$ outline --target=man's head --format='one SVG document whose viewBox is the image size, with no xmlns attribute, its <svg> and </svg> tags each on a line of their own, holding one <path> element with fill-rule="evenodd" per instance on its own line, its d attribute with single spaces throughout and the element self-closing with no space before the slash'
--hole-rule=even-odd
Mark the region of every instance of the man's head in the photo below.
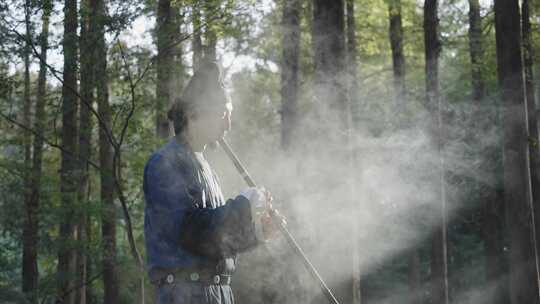
<svg viewBox="0 0 540 304">
<path fill-rule="evenodd" d="M 169 119 L 173 121 L 175 133 L 185 135 L 189 128 L 190 134 L 195 135 L 199 141 L 209 143 L 217 140 L 223 136 L 225 132 L 230 129 L 230 118 L 232 107 L 230 100 L 224 88 L 221 74 L 221 70 L 215 62 L 204 62 L 201 66 L 194 74 L 185 88 L 181 97 L 176 100 L 168 114 Z"/>
</svg>

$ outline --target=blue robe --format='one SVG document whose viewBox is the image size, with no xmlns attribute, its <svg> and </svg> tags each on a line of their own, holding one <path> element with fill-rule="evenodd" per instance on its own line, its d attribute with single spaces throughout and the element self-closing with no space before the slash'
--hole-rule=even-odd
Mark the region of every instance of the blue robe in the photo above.
<svg viewBox="0 0 540 304">
<path fill-rule="evenodd" d="M 233 274 L 235 267 L 237 254 L 253 247 L 258 243 L 252 221 L 249 201 L 241 195 L 234 199 L 224 200 L 217 177 L 201 153 L 191 151 L 187 144 L 173 138 L 152 155 L 145 166 L 143 188 L 146 202 L 144 227 L 147 261 L 150 272 L 157 269 L 188 269 L 215 270 L 216 274 Z M 229 286 L 198 284 L 201 286 L 193 287 L 193 283 L 175 282 L 174 286 L 158 286 L 158 303 L 232 303 L 232 293 Z M 200 294 L 206 302 L 177 300 L 187 295 Z M 211 301 L 216 300 L 216 291 L 224 301 Z"/>
</svg>

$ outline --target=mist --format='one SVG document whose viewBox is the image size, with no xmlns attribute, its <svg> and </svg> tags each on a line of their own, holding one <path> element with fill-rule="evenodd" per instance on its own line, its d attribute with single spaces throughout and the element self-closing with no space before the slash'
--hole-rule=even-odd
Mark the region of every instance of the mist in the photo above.
<svg viewBox="0 0 540 304">
<path fill-rule="evenodd" d="M 474 107 L 465 102 L 443 109 L 446 119 L 443 130 L 448 137 L 441 152 L 432 140 L 428 119 L 429 113 L 421 104 L 406 127 L 396 128 L 397 121 L 393 121 L 384 113 L 372 115 L 369 120 L 353 126 L 347 145 L 339 145 L 334 138 L 340 134 L 329 121 L 321 122 L 318 116 L 312 115 L 318 105 L 306 99 L 303 109 L 308 109 L 294 137 L 293 149 L 285 151 L 280 147 L 279 108 L 266 94 L 253 100 L 232 87 L 234 109 L 232 116 L 233 126 L 227 137 L 253 178 L 273 194 L 275 207 L 288 218 L 288 227 L 329 286 L 335 293 L 352 288 L 351 281 L 355 262 L 363 279 L 393 263 L 406 263 L 409 252 L 424 247 L 431 234 L 441 223 L 441 194 L 446 198 L 445 210 L 448 223 L 452 222 L 461 209 L 467 209 L 471 184 L 476 183 L 494 187 L 498 181 L 493 168 L 481 167 L 485 159 L 501 140 L 495 122 L 497 118 L 496 106 L 485 105 Z M 246 297 L 252 301 L 254 293 L 265 299 L 273 299 L 280 303 L 326 303 L 316 282 L 308 273 L 301 261 L 288 246 L 283 237 L 277 237 L 258 249 L 241 255 L 235 281 L 241 287 L 238 298 Z M 226 197 L 235 197 L 246 185 L 223 151 L 217 146 L 206 153 L 221 179 Z M 406 277 L 385 294 L 370 298 L 370 303 L 404 303 L 407 296 L 407 281 Z M 466 293 L 452 296 L 460 303 L 489 303 L 489 288 L 484 292 L 473 286 Z M 471 135 L 471 114 L 479 110 L 483 121 L 473 121 L 477 125 L 483 125 L 482 133 Z M 473 268 L 459 270 L 474 275 L 482 273 L 483 260 L 476 258 Z M 422 279 L 421 297 L 425 298 L 428 284 Z M 445 175 L 444 189 L 441 189 L 441 166 Z M 429 272 L 429 265 L 422 265 L 423 277 Z M 254 113 L 252 109 L 262 104 L 262 112 Z M 379 121 L 387 121 L 387 126 L 380 128 Z"/>
</svg>

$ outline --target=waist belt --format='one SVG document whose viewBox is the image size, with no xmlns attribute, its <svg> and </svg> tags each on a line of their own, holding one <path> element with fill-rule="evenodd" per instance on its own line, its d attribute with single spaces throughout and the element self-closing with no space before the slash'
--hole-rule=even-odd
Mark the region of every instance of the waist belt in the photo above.
<svg viewBox="0 0 540 304">
<path fill-rule="evenodd" d="M 154 270 L 154 269 L 150 271 L 150 279 L 151 283 L 160 286 L 164 284 L 171 284 L 181 282 L 188 282 L 209 284 L 220 285 L 229 285 L 231 282 L 231 275 L 220 274 L 216 274 L 213 272 L 206 271 L 184 270 L 172 270 L 162 269 Z"/>
</svg>

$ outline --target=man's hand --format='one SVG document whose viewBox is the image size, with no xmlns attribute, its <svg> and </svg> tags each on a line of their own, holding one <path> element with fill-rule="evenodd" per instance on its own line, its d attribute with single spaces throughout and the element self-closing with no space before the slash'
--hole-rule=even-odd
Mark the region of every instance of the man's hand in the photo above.
<svg viewBox="0 0 540 304">
<path fill-rule="evenodd" d="M 277 210 L 273 208 L 272 202 L 273 198 L 270 192 L 263 188 L 250 187 L 242 191 L 240 194 L 245 197 L 250 201 L 253 221 L 255 225 L 257 237 L 261 240 L 265 241 L 274 238 L 277 234 L 280 224 L 286 224 L 285 218 L 279 214 Z"/>
</svg>

